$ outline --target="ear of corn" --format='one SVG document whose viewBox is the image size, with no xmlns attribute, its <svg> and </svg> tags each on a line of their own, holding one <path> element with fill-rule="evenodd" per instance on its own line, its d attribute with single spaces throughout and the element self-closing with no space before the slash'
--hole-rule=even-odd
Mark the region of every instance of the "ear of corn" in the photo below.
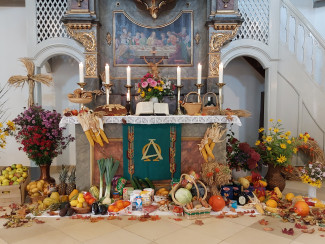
<svg viewBox="0 0 325 244">
<path fill-rule="evenodd" d="M 203 157 L 205 162 L 208 162 L 208 159 L 207 154 L 205 148 L 202 148 L 201 153 Z"/>
<path fill-rule="evenodd" d="M 90 132 L 90 130 L 86 131 L 85 130 L 85 134 L 91 146 L 94 146 L 94 142 Z"/>
<path fill-rule="evenodd" d="M 207 153 L 207 155 L 213 159 L 215 159 L 215 158 L 208 144 L 205 144 L 205 147 L 204 147 Z"/>
<path fill-rule="evenodd" d="M 106 143 L 109 143 L 109 141 L 105 133 L 102 129 L 99 129 L 100 133 L 101 136 Z"/>
</svg>

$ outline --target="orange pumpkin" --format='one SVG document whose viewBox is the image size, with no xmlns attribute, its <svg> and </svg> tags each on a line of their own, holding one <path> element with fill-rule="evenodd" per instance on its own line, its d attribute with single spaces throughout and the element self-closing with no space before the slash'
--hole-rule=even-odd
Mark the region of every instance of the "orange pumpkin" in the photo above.
<svg viewBox="0 0 325 244">
<path fill-rule="evenodd" d="M 216 196 L 211 196 L 209 200 L 209 204 L 212 208 L 213 211 L 220 211 L 225 207 L 225 203 L 224 199 L 220 196 L 218 195 L 214 195 Z"/>
<path fill-rule="evenodd" d="M 309 205 L 304 201 L 299 201 L 294 205 L 294 209 L 295 213 L 296 213 L 300 216 L 304 217 L 308 215 L 309 213 Z"/>
</svg>

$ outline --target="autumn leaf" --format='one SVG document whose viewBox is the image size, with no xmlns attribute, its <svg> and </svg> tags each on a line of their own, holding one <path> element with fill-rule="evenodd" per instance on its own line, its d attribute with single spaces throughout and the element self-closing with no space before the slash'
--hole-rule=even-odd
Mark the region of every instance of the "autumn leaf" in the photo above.
<svg viewBox="0 0 325 244">
<path fill-rule="evenodd" d="M 305 233 L 312 234 L 316 231 L 315 230 L 314 228 L 310 229 L 301 229 L 301 232 Z"/>
<path fill-rule="evenodd" d="M 263 219 L 259 221 L 259 224 L 264 225 L 265 225 L 265 226 L 269 224 L 269 222 L 267 220 Z"/>
<path fill-rule="evenodd" d="M 195 220 L 194 224 L 201 226 L 205 224 L 203 222 L 202 220 Z"/>
<path fill-rule="evenodd" d="M 270 227 L 264 227 L 263 230 L 266 231 L 273 231 L 274 229 Z"/>
</svg>

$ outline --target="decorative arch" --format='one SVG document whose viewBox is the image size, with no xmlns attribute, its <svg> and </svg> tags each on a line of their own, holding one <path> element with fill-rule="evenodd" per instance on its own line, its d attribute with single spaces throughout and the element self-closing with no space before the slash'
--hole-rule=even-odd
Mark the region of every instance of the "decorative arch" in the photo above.
<svg viewBox="0 0 325 244">
<path fill-rule="evenodd" d="M 276 118 L 276 113 L 277 81 L 277 60 L 271 55 L 277 55 L 272 53 L 270 47 L 258 41 L 252 40 L 237 40 L 232 42 L 223 49 L 221 55 L 221 62 L 223 62 L 225 68 L 229 62 L 234 59 L 241 56 L 248 56 L 253 58 L 260 62 L 265 70 L 265 105 L 264 109 L 265 113 L 264 116 L 265 126 L 269 128 L 269 118 Z"/>
</svg>

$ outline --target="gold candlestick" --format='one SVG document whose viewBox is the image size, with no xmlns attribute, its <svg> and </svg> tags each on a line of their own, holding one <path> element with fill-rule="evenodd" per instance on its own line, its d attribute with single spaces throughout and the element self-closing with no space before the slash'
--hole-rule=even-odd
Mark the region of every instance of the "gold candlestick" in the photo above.
<svg viewBox="0 0 325 244">
<path fill-rule="evenodd" d="M 81 90 L 83 90 L 87 83 L 83 82 L 84 83 L 76 83 L 80 86 Z"/>
<path fill-rule="evenodd" d="M 178 115 L 183 115 L 183 114 L 180 107 L 180 96 L 181 90 L 183 86 L 184 85 L 176 85 L 177 89 L 178 87 L 177 103 L 177 109 L 175 114 Z"/>
<path fill-rule="evenodd" d="M 198 96 L 198 101 L 199 103 L 200 99 L 199 97 L 201 96 L 201 88 L 205 85 L 203 84 L 195 84 L 195 86 L 197 86 L 199 98 Z"/>
<path fill-rule="evenodd" d="M 216 83 L 217 87 L 218 85 L 219 93 L 219 100 L 220 110 L 222 110 L 223 100 L 223 93 L 222 91 L 223 87 L 227 84 L 223 83 Z"/>
<path fill-rule="evenodd" d="M 104 88 L 105 86 L 106 96 L 106 104 L 109 105 L 109 98 L 110 90 L 113 85 L 113 84 L 110 83 L 106 84 L 108 83 L 103 83 Z"/>
<path fill-rule="evenodd" d="M 127 95 L 126 103 L 127 115 L 131 115 L 131 88 L 134 86 L 130 85 L 125 85 L 125 88 L 127 88 L 127 94 L 129 94 L 129 96 Z"/>
</svg>

